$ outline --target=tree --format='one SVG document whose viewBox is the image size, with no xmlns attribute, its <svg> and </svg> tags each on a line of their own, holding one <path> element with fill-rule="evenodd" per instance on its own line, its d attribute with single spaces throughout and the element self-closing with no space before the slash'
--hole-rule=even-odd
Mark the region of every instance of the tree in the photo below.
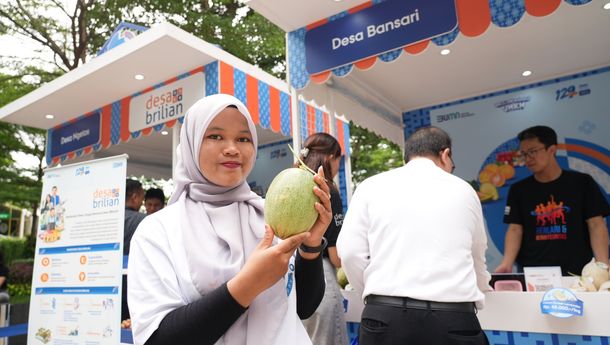
<svg viewBox="0 0 610 345">
<path fill-rule="evenodd" d="M 350 122 L 351 168 L 352 166 L 352 181 L 356 186 L 366 178 L 391 169 L 404 165 L 404 160 L 402 152 L 399 146 L 392 142 L 380 137 L 374 133 L 367 130 Z"/>
<path fill-rule="evenodd" d="M 0 203 L 9 202 L 17 206 L 34 209 L 38 207 L 41 191 L 44 160 L 46 132 L 43 130 L 0 122 Z M 43 83 L 55 77 L 53 73 L 41 71 L 35 71 L 31 68 L 24 68 L 21 75 L 6 75 L 0 74 L 0 107 L 14 100 L 38 87 Z M 38 163 L 33 167 L 21 167 L 15 160 L 15 153 L 32 156 Z M 43 76 L 36 82 L 23 82 L 23 76 L 38 75 Z"/>
<path fill-rule="evenodd" d="M 48 62 L 63 71 L 73 70 L 96 54 L 121 20 L 145 26 L 149 26 L 162 21 L 168 21 L 197 36 L 213 44 L 218 44 L 230 53 L 271 73 L 281 76 L 283 72 L 284 58 L 284 33 L 278 28 L 261 16 L 253 12 L 240 1 L 232 0 L 188 0 L 182 1 L 146 0 L 135 2 L 127 0 L 77 0 L 72 8 L 65 7 L 64 2 L 53 0 L 6 0 L 0 7 L 0 32 L 20 36 L 37 42 L 51 56 Z"/>
</svg>

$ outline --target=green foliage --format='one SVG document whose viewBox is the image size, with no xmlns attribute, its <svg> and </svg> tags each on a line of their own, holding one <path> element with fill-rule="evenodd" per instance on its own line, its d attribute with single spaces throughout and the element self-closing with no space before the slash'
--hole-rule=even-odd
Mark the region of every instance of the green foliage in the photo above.
<svg viewBox="0 0 610 345">
<path fill-rule="evenodd" d="M 41 47 L 53 57 L 53 61 L 46 61 L 46 66 L 53 66 L 64 71 L 73 70 L 96 54 L 120 22 L 124 21 L 149 27 L 164 21 L 170 22 L 210 43 L 219 45 L 228 52 L 282 78 L 284 71 L 285 49 L 284 32 L 263 17 L 251 10 L 239 0 L 186 0 L 180 1 L 144 0 L 135 2 L 127 0 L 96 0 L 69 2 L 36 0 L 7 0 L 0 3 L 0 32 L 28 38 L 39 43 Z"/>
<path fill-rule="evenodd" d="M 352 182 L 356 185 L 369 177 L 388 170 L 404 165 L 404 161 L 403 154 L 399 146 L 387 140 L 380 137 L 374 133 L 369 131 L 350 122 L 351 167 L 352 169 Z"/>
<path fill-rule="evenodd" d="M 9 283 L 14 284 L 31 284 L 32 280 L 33 270 L 33 259 L 22 259 L 13 261 L 9 268 Z"/>
<path fill-rule="evenodd" d="M 0 250 L 4 257 L 4 264 L 9 267 L 15 260 L 22 259 L 26 258 L 26 239 L 21 239 L 8 237 L 0 238 Z"/>
</svg>

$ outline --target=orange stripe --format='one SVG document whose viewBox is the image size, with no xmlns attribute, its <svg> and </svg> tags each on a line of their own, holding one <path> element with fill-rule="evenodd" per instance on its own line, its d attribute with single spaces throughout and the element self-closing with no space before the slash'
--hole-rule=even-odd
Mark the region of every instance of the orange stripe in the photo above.
<svg viewBox="0 0 610 345">
<path fill-rule="evenodd" d="M 129 125 L 129 119 L 130 97 L 126 97 L 121 100 L 121 110 L 120 137 L 121 141 L 125 141 L 129 140 L 130 136 Z"/>
<path fill-rule="evenodd" d="M 260 123 L 259 107 L 258 92 L 258 80 L 247 74 L 246 77 L 246 100 L 247 106 L 253 121 L 255 125 Z"/>
<path fill-rule="evenodd" d="M 142 129 L 141 131 L 143 135 L 143 136 L 147 136 L 151 133 L 153 129 L 152 127 L 147 127 L 149 128 Z"/>
<path fill-rule="evenodd" d="M 144 94 L 149 92 L 155 89 L 154 86 L 150 86 L 152 87 L 145 88 L 145 89 L 141 91 L 141 94 Z"/>
<path fill-rule="evenodd" d="M 337 140 L 339 143 L 341 147 L 342 156 L 346 152 L 344 146 L 344 133 L 343 122 L 339 120 L 338 119 L 336 123 L 337 125 Z"/>
<path fill-rule="evenodd" d="M 165 125 L 167 128 L 171 128 L 176 124 L 177 120 L 175 119 L 173 120 L 167 121 L 165 124 Z"/>
<path fill-rule="evenodd" d="M 307 115 L 306 113 L 307 122 L 306 120 L 307 136 L 308 136 L 316 132 L 312 129 L 312 125 L 315 121 L 315 108 L 309 105 L 307 105 Z"/>
<path fill-rule="evenodd" d="M 274 132 L 279 133 L 281 129 L 280 112 L 280 95 L 279 91 L 275 88 L 270 86 L 269 89 L 269 94 L 270 100 L 269 98 L 270 108 L 270 122 L 271 128 Z"/>
<path fill-rule="evenodd" d="M 60 157 L 56 157 L 52 158 L 51 164 L 54 165 L 58 163 L 59 163 L 60 159 Z"/>
<path fill-rule="evenodd" d="M 404 47 L 404 51 L 412 55 L 418 54 L 422 52 L 428 47 L 430 40 L 426 40 Z"/>
<path fill-rule="evenodd" d="M 109 104 L 101 108 L 101 133 L 100 144 L 104 147 L 109 147 L 111 140 L 111 126 L 112 110 L 112 106 L 113 105 Z"/>
<path fill-rule="evenodd" d="M 199 72 L 204 72 L 205 68 L 205 66 L 202 66 L 198 67 L 194 69 L 189 72 L 191 75 L 195 74 Z"/>
<path fill-rule="evenodd" d="M 456 9 L 460 32 L 468 37 L 475 37 L 485 33 L 491 22 L 491 15 L 489 5 L 489 0 L 456 0 Z"/>
<path fill-rule="evenodd" d="M 561 0 L 525 0 L 525 8 L 528 13 L 533 16 L 540 17 L 546 16 L 552 13 L 560 6 Z"/>
<path fill-rule="evenodd" d="M 579 145 L 573 144 L 564 144 L 562 143 L 557 145 L 558 149 L 570 151 L 580 153 L 587 156 L 591 157 L 601 162 L 610 167 L 610 157 L 609 157 L 602 153 L 593 149 Z"/>
<path fill-rule="evenodd" d="M 323 113 L 323 130 L 325 133 L 329 133 L 329 114 L 327 113 Z"/>
<path fill-rule="evenodd" d="M 358 68 L 362 70 L 366 70 L 370 68 L 374 65 L 377 60 L 377 57 L 375 56 L 367 58 L 358 61 L 353 64 Z"/>
<path fill-rule="evenodd" d="M 83 152 L 84 154 L 85 155 L 86 155 L 92 152 L 93 148 L 92 146 L 87 146 L 89 147 L 84 148 Z"/>
<path fill-rule="evenodd" d="M 75 158 L 76 154 L 74 151 L 73 152 L 69 152 L 67 155 L 68 160 L 69 159 L 71 159 Z"/>
<path fill-rule="evenodd" d="M 174 77 L 165 81 L 164 84 L 167 85 L 172 83 L 178 80 L 178 76 Z"/>
<path fill-rule="evenodd" d="M 220 93 L 234 95 L 234 84 L 233 67 L 221 61 L 220 64 Z"/>
<path fill-rule="evenodd" d="M 348 13 L 351 15 L 372 6 L 372 1 L 368 1 L 364 3 L 354 7 L 348 10 Z"/>
<path fill-rule="evenodd" d="M 306 26 L 306 30 L 308 31 L 315 28 L 323 25 L 329 22 L 327 18 L 324 19 L 320 20 L 310 24 Z"/>
<path fill-rule="evenodd" d="M 331 72 L 332 71 L 326 71 L 317 74 L 311 75 L 310 78 L 314 83 L 321 84 L 325 82 L 330 78 Z"/>
</svg>

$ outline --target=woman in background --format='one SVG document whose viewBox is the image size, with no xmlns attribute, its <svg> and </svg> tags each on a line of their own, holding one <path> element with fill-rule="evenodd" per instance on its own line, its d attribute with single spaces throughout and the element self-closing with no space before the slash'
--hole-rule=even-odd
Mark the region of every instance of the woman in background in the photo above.
<svg viewBox="0 0 610 345">
<path fill-rule="evenodd" d="M 329 245 L 323 252 L 323 263 L 326 282 L 325 294 L 319 307 L 311 317 L 303 322 L 314 345 L 348 345 L 347 326 L 344 313 L 343 300 L 336 277 L 336 269 L 341 267 L 340 259 L 337 254 L 336 243 L 343 221 L 343 209 L 340 195 L 333 181 L 338 172 L 341 159 L 341 147 L 335 138 L 325 133 L 314 133 L 305 140 L 304 147 L 300 155 L 301 160 L 311 169 L 315 171 L 322 167 L 331 194 L 332 220 L 324 235 Z"/>
</svg>

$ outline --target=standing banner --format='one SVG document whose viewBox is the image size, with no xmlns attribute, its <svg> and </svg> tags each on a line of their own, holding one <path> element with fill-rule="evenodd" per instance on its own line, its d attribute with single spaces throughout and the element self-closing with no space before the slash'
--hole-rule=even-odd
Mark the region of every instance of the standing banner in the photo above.
<svg viewBox="0 0 610 345">
<path fill-rule="evenodd" d="M 37 234 L 27 341 L 27 345 L 53 344 L 70 345 L 115 345 L 120 343 L 122 257 L 126 168 L 126 155 L 122 155 L 45 170 L 43 181 L 41 212 Z"/>
</svg>

